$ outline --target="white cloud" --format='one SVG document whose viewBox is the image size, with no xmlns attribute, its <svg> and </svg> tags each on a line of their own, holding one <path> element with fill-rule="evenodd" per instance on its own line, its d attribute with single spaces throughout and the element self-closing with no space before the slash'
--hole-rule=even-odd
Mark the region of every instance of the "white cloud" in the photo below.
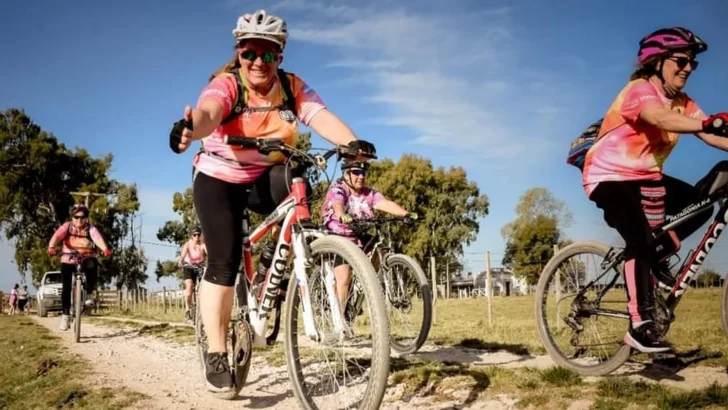
<svg viewBox="0 0 728 410">
<path fill-rule="evenodd" d="M 411 143 L 445 146 L 462 149 L 489 157 L 508 158 L 528 152 L 543 152 L 552 142 L 541 135 L 531 135 L 536 124 L 528 124 L 531 115 L 548 124 L 548 118 L 562 114 L 569 103 L 557 99 L 554 92 L 557 87 L 560 95 L 570 95 L 556 75 L 523 68 L 532 67 L 527 55 L 519 55 L 518 27 L 512 22 L 513 8 L 503 7 L 471 13 L 457 12 L 427 14 L 423 12 L 388 7 L 357 9 L 350 4 L 331 4 L 304 2 L 300 0 L 284 0 L 270 8 L 296 12 L 289 23 L 292 40 L 306 42 L 332 48 L 330 61 L 321 61 L 325 67 L 351 68 L 354 72 L 353 77 L 366 77 L 368 94 L 361 97 L 366 102 L 386 106 L 387 117 L 372 119 L 375 123 L 405 127 L 416 133 Z"/>
</svg>

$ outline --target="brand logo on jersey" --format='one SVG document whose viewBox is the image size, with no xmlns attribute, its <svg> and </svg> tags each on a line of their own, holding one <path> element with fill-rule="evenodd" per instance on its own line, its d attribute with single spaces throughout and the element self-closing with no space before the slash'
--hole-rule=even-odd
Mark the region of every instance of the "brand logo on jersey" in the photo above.
<svg viewBox="0 0 728 410">
<path fill-rule="evenodd" d="M 288 110 L 281 110 L 279 113 L 281 119 L 288 122 L 295 122 L 296 118 L 292 111 Z"/>
</svg>

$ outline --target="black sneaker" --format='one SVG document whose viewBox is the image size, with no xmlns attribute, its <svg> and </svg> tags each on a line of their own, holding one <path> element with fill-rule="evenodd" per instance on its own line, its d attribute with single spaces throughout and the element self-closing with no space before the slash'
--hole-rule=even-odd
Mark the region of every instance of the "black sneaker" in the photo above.
<svg viewBox="0 0 728 410">
<path fill-rule="evenodd" d="M 230 369 L 227 352 L 215 352 L 206 354 L 206 377 L 208 389 L 212 392 L 217 393 L 229 393 L 234 392 L 234 385 Z"/>
<path fill-rule="evenodd" d="M 657 329 L 651 320 L 635 329 L 630 325 L 629 331 L 624 338 L 624 342 L 628 345 L 643 353 L 656 353 L 670 351 L 673 347 Z"/>
</svg>

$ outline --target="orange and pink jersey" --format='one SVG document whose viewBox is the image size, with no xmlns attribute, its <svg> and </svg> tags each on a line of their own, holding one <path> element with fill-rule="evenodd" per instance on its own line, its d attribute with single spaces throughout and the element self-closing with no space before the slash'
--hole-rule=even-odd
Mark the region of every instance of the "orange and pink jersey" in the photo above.
<svg viewBox="0 0 728 410">
<path fill-rule="evenodd" d="M 61 225 L 54 233 L 53 238 L 56 242 L 62 241 L 62 252 L 64 253 L 61 258 L 61 263 L 70 264 L 75 263 L 74 259 L 66 253 L 75 251 L 83 255 L 88 254 L 95 254 L 94 243 L 100 244 L 104 239 L 97 228 L 93 225 L 89 224 L 82 230 L 75 228 L 70 221 Z"/>
<path fill-rule="evenodd" d="M 289 121 L 278 110 L 264 111 L 246 111 L 226 124 L 222 124 L 210 135 L 202 140 L 205 150 L 216 155 L 196 154 L 193 162 L 194 166 L 199 172 L 230 183 L 246 184 L 254 182 L 268 167 L 285 161 L 285 156 L 277 151 L 265 156 L 256 150 L 230 146 L 224 143 L 224 137 L 228 135 L 241 137 L 245 136 L 253 138 L 281 138 L 288 144 L 294 144 L 298 136 L 298 122 L 294 120 Z M 198 100 L 198 106 L 208 100 L 215 100 L 223 106 L 223 119 L 231 112 L 238 93 L 237 81 L 232 74 L 224 74 L 213 79 L 203 90 Z M 289 79 L 291 90 L 294 96 L 298 118 L 303 124 L 308 125 L 313 117 L 326 107 L 316 92 L 297 76 L 291 75 Z M 248 106 L 252 108 L 279 106 L 283 100 L 283 90 L 277 77 L 274 84 L 267 96 L 258 96 L 253 92 L 248 92 Z M 216 156 L 222 157 L 236 162 L 227 161 Z"/>
<path fill-rule="evenodd" d="M 648 80 L 639 79 L 630 82 L 624 87 L 606 113 L 596 142 L 587 153 L 583 173 L 583 187 L 589 197 L 600 181 L 661 180 L 664 162 L 678 141 L 679 134 L 662 130 L 640 119 L 639 115 L 647 105 L 656 102 L 674 111 L 702 120 L 707 117 L 695 101 L 685 94 L 681 94 L 673 99 L 669 99 Z"/>
</svg>

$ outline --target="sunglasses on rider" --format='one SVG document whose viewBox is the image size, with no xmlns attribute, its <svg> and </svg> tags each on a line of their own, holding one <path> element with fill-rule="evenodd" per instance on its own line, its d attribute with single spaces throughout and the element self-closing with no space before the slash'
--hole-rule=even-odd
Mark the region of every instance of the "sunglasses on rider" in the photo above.
<svg viewBox="0 0 728 410">
<path fill-rule="evenodd" d="M 196 233 L 191 235 L 193 236 L 191 237 L 199 237 L 200 235 Z"/>
<path fill-rule="evenodd" d="M 693 58 L 681 56 L 679 57 L 673 57 L 669 58 L 669 60 L 674 61 L 678 67 L 678 68 L 682 70 L 686 67 L 688 63 L 690 63 L 693 70 L 697 69 L 699 65 L 699 62 Z"/>
<path fill-rule="evenodd" d="M 86 215 L 73 215 L 73 219 L 79 220 L 84 219 L 86 219 Z"/>
<path fill-rule="evenodd" d="M 278 60 L 278 54 L 272 51 L 266 51 L 259 53 L 253 50 L 246 50 L 241 53 L 242 58 L 251 62 L 253 62 L 260 56 L 263 62 L 267 64 L 273 63 Z"/>
<path fill-rule="evenodd" d="M 362 169 L 353 169 L 349 171 L 349 173 L 355 176 L 362 176 L 366 175 L 366 171 Z"/>
</svg>

